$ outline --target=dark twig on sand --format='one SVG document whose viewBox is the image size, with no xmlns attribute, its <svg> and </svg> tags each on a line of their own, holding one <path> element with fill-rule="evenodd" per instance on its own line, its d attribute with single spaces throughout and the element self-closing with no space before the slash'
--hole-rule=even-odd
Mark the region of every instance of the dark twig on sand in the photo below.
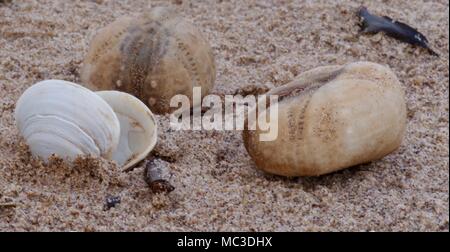
<svg viewBox="0 0 450 252">
<path fill-rule="evenodd" d="M 266 86 L 248 85 L 236 90 L 234 93 L 234 95 L 240 95 L 244 97 L 249 96 L 247 95 L 252 95 L 256 96 L 257 95 L 261 95 L 267 93 L 270 89 L 270 88 Z"/>
<path fill-rule="evenodd" d="M 8 202 L 6 203 L 0 203 L 0 208 L 13 208 L 17 206 L 17 204 L 13 202 Z"/>
</svg>

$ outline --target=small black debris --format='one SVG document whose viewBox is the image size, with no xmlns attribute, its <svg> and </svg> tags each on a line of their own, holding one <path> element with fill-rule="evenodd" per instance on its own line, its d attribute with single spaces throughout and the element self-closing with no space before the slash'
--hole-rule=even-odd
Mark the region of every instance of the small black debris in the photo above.
<svg viewBox="0 0 450 252">
<path fill-rule="evenodd" d="M 121 203 L 121 200 L 119 196 L 107 196 L 106 199 L 105 206 L 104 204 L 104 209 L 105 211 L 110 209 L 111 208 L 116 206 L 116 205 Z"/>
</svg>

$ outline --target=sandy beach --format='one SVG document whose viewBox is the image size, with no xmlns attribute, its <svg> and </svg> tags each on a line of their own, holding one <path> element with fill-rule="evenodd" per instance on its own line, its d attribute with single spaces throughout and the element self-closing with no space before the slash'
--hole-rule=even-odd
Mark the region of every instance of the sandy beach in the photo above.
<svg viewBox="0 0 450 252">
<path fill-rule="evenodd" d="M 140 0 L 12 0 L 12 3 L 0 3 L 0 231 L 449 231 L 449 2 L 442 0 L 351 1 L 251 0 L 160 1 Z M 149 11 L 154 6 L 172 6 L 184 17 L 196 24 L 211 45 L 217 65 L 217 78 L 212 93 L 221 95 L 230 94 L 248 85 L 276 87 L 288 83 L 301 73 L 319 66 L 361 61 L 370 61 L 389 66 L 398 77 L 406 93 L 407 105 L 407 130 L 401 147 L 383 159 L 319 177 L 291 178 L 270 175 L 258 170 L 246 151 L 240 131 L 176 131 L 169 129 L 169 115 L 158 115 L 158 142 L 153 152 L 171 159 L 157 161 L 170 172 L 170 182 L 176 189 L 168 194 L 153 194 L 144 180 L 142 165 L 129 172 L 121 172 L 115 164 L 106 160 L 87 158 L 80 160 L 72 167 L 57 160 L 46 165 L 32 157 L 20 136 L 14 118 L 15 104 L 20 95 L 34 83 L 47 79 L 59 79 L 80 83 L 80 70 L 91 40 L 98 30 L 121 16 Z M 431 56 L 426 50 L 403 43 L 383 35 L 360 35 L 356 11 L 363 2 L 373 14 L 389 16 L 415 27 L 426 36 L 440 57 Z M 104 210 L 105 198 L 118 195 L 122 202 L 109 210 Z"/>
</svg>

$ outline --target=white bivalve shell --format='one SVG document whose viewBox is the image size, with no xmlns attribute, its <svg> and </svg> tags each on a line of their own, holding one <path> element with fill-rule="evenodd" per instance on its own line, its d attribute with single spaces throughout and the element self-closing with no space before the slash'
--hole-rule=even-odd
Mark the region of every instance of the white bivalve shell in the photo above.
<svg viewBox="0 0 450 252">
<path fill-rule="evenodd" d="M 92 155 L 114 160 L 125 169 L 140 161 L 149 153 L 156 143 L 156 126 L 154 116 L 144 104 L 129 94 L 118 92 L 105 92 L 101 94 L 97 94 L 77 84 L 60 80 L 47 80 L 35 84 L 26 90 L 19 99 L 16 105 L 15 117 L 20 133 L 28 144 L 33 155 L 42 158 L 45 162 L 53 154 L 72 162 L 78 155 Z"/>
<path fill-rule="evenodd" d="M 146 157 L 156 144 L 157 138 L 156 134 L 157 128 L 155 119 L 152 113 L 144 103 L 135 97 L 127 93 L 116 91 L 101 91 L 95 93 L 106 101 L 114 111 L 120 123 L 120 138 L 118 147 L 112 157 L 119 165 L 126 169 L 137 163 Z"/>
</svg>

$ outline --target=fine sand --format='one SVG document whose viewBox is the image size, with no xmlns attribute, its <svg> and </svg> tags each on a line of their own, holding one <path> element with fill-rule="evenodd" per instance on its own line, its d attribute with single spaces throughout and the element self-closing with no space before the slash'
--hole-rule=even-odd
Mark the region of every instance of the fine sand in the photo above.
<svg viewBox="0 0 450 252">
<path fill-rule="evenodd" d="M 65 230 L 88 231 L 310 231 L 374 230 L 379 231 L 449 231 L 449 225 L 449 57 L 449 1 L 402 0 L 390 1 L 364 1 L 366 6 L 375 14 L 391 16 L 415 27 L 427 36 L 432 46 L 442 57 L 433 57 L 424 50 L 396 41 L 381 34 L 373 36 L 359 36 L 355 11 L 363 1 L 296 1 L 282 0 L 211 1 L 85 0 L 70 1 L 56 0 L 15 0 L 0 5 L 0 231 L 48 231 Z M 153 194 L 143 180 L 143 165 L 127 173 L 119 172 L 115 165 L 104 160 L 81 159 L 71 168 L 57 160 L 46 166 L 31 157 L 18 133 L 13 115 L 15 103 L 23 91 L 35 82 L 46 79 L 62 79 L 80 83 L 79 71 L 90 41 L 97 30 L 123 15 L 149 10 L 155 6 L 174 6 L 182 15 L 196 24 L 210 42 L 216 58 L 217 76 L 214 94 L 230 94 L 246 86 L 279 86 L 288 82 L 300 73 L 318 66 L 364 60 L 389 65 L 398 76 L 407 95 L 408 121 L 406 136 L 400 148 L 383 159 L 324 176 L 311 178 L 287 178 L 269 175 L 257 170 L 245 150 L 240 131 L 170 131 L 168 116 L 159 116 L 159 140 L 154 152 L 171 160 L 154 162 L 169 170 L 171 183 L 176 189 L 169 194 Z M 107 211 L 103 209 L 107 195 L 120 196 L 122 202 Z"/>
</svg>

